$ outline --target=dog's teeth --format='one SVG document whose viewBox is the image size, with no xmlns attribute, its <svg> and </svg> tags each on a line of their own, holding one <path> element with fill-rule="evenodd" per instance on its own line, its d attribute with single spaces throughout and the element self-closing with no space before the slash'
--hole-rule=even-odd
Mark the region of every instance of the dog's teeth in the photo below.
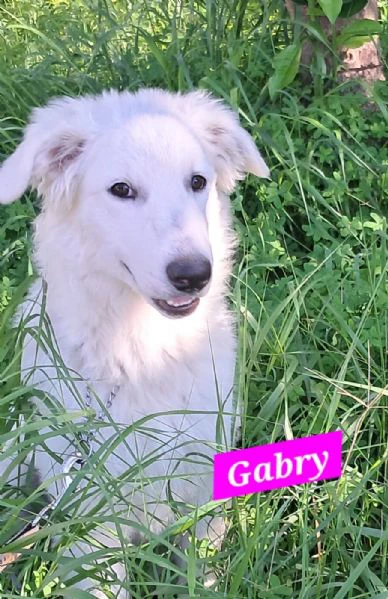
<svg viewBox="0 0 388 599">
<path fill-rule="evenodd" d="M 191 304 L 193 300 L 191 299 L 187 300 L 186 298 L 173 298 L 171 299 L 166 301 L 166 303 L 172 307 L 183 307 L 187 306 Z"/>
</svg>

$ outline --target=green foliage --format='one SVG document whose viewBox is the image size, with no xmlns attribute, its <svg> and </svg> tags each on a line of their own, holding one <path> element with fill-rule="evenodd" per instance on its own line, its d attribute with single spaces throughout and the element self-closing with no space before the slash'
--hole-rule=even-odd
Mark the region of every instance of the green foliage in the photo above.
<svg viewBox="0 0 388 599">
<path fill-rule="evenodd" d="M 335 46 L 338 48 L 342 47 L 353 48 L 359 47 L 370 40 L 373 36 L 381 34 L 382 29 L 381 24 L 376 21 L 368 19 L 360 19 L 351 23 L 343 28 L 341 32 L 335 40 Z"/>
<path fill-rule="evenodd" d="M 331 23 L 334 24 L 341 12 L 343 4 L 343 0 L 318 0 L 318 3 L 322 10 L 324 15 L 328 18 Z"/>
<path fill-rule="evenodd" d="M 316 73 L 311 69 L 316 91 L 322 87 L 321 80 L 327 73 L 326 63 L 332 63 L 332 73 L 335 77 L 340 63 L 337 53 L 342 49 L 351 48 L 356 48 L 371 40 L 375 36 L 381 35 L 383 30 L 380 22 L 367 19 L 360 19 L 352 22 L 334 33 L 334 27 L 338 17 L 349 18 L 365 6 L 368 0 L 351 1 L 347 0 L 295 0 L 296 4 L 302 4 L 308 7 L 304 20 L 300 21 L 300 14 L 296 12 L 296 19 L 294 28 L 295 38 L 294 42 L 288 45 L 277 54 L 273 62 L 274 72 L 269 81 L 269 92 L 272 99 L 280 90 L 285 88 L 293 82 L 299 70 L 302 48 L 305 43 L 311 44 L 312 50 L 312 61 L 319 67 Z M 315 19 L 320 16 L 326 16 L 332 27 L 332 32 L 326 33 L 323 28 Z"/>
<path fill-rule="evenodd" d="M 343 0 L 342 8 L 339 15 L 340 18 L 349 18 L 353 16 L 359 12 L 367 6 L 368 0 Z"/>
<path fill-rule="evenodd" d="M 344 430 L 344 467 L 342 479 L 240 498 L 225 508 L 230 524 L 228 537 L 220 553 L 194 538 L 185 555 L 181 555 L 171 541 L 178 531 L 176 527 L 133 548 L 122 541 L 121 530 L 131 517 L 130 507 L 116 516 L 117 542 L 115 549 L 95 547 L 103 562 L 92 571 L 95 578 L 105 580 L 111 563 L 123 554 L 127 562 L 133 597 L 166 597 L 297 598 L 386 597 L 388 536 L 386 532 L 388 320 L 387 174 L 386 105 L 388 94 L 386 83 L 375 88 L 368 99 L 334 83 L 318 96 L 294 74 L 299 51 L 283 50 L 301 43 L 301 37 L 291 40 L 289 22 L 283 18 L 282 4 L 228 1 L 187 3 L 66 0 L 5 0 L 0 7 L 0 152 L 3 159 L 15 148 L 30 109 L 55 95 L 90 93 L 112 86 L 123 90 L 155 85 L 177 90 L 201 86 L 219 95 L 238 111 L 243 125 L 253 134 L 271 167 L 271 183 L 250 178 L 232 196 L 236 227 L 241 240 L 230 298 L 238 315 L 239 354 L 236 390 L 244 406 L 242 445 L 254 445 L 338 429 Z M 12 442 L 18 459 L 33 447 L 40 447 L 42 422 L 32 421 L 28 400 L 33 391 L 21 383 L 20 358 L 23 330 L 12 329 L 12 313 L 23 296 L 30 273 L 31 222 L 37 210 L 36 198 L 27 194 L 22 201 L 0 209 L 0 443 Z M 63 553 L 66 545 L 87 540 L 94 527 L 104 521 L 103 509 L 80 514 L 84 496 L 70 496 L 33 538 L 35 543 L 17 563 L 0 575 L 0 597 L 86 597 L 64 582 L 63 572 L 70 565 Z M 0 478 L 0 551 L 9 549 L 7 542 L 33 504 L 41 502 L 44 487 L 17 490 Z M 106 494 L 106 505 L 114 504 L 120 490 L 114 478 L 98 462 L 90 474 Z M 218 575 L 219 589 L 206 589 L 197 573 L 200 559 L 210 561 Z M 54 432 L 74 434 L 74 425 L 59 409 L 50 416 Z M 179 584 L 169 557 L 181 558 L 188 584 Z M 331 46 L 316 24 L 310 22 L 303 33 Z M 179 530 L 189 529 L 197 513 L 180 519 Z M 79 579 L 86 575 L 87 557 L 79 557 Z M 61 369 L 63 384 L 70 384 L 71 374 Z"/>
<path fill-rule="evenodd" d="M 275 56 L 273 64 L 275 70 L 274 75 L 271 76 L 268 82 L 270 97 L 273 99 L 276 93 L 293 82 L 298 72 L 302 48 L 300 44 L 291 44 Z"/>
<path fill-rule="evenodd" d="M 332 23 L 334 23 L 338 17 L 343 18 L 349 18 L 351 17 L 363 9 L 367 4 L 369 0 L 317 0 L 322 10 L 321 13 L 314 7 L 314 14 L 318 15 L 323 14 L 327 16 Z M 312 4 L 307 0 L 292 0 L 297 4 L 308 6 Z"/>
</svg>

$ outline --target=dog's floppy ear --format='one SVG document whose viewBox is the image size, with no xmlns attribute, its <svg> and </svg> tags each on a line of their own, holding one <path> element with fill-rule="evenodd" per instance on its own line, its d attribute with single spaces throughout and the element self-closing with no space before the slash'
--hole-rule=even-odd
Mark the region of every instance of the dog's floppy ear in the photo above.
<svg viewBox="0 0 388 599">
<path fill-rule="evenodd" d="M 71 201 L 73 191 L 76 178 L 77 162 L 82 154 L 87 138 L 87 133 L 84 126 L 79 125 L 81 121 L 78 117 L 78 101 L 70 98 L 61 98 L 53 101 L 43 108 L 38 108 L 33 111 L 31 119 L 25 131 L 24 138 L 13 154 L 0 166 L 0 203 L 9 203 L 19 198 L 29 186 L 37 190 L 44 199 L 58 202 Z"/>
<path fill-rule="evenodd" d="M 211 157 L 217 173 L 217 179 L 220 189 L 227 192 L 232 190 L 237 179 L 242 179 L 246 173 L 252 173 L 257 176 L 269 178 L 270 173 L 251 136 L 241 127 L 236 114 L 229 109 L 220 101 L 203 92 L 190 92 L 180 97 L 183 101 L 181 107 L 184 114 L 185 121 L 205 146 Z"/>
</svg>

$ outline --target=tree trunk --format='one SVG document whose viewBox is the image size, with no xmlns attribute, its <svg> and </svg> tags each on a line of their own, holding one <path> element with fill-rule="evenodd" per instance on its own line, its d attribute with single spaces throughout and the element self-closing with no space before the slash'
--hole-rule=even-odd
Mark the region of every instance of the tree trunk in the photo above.
<svg viewBox="0 0 388 599">
<path fill-rule="evenodd" d="M 339 75 L 341 80 L 358 78 L 361 77 L 365 80 L 370 81 L 385 80 L 381 61 L 380 46 L 379 39 L 375 38 L 358 48 L 352 49 L 343 48 L 340 53 L 341 61 L 343 68 Z M 354 19 L 365 19 L 378 20 L 378 13 L 377 0 L 370 0 L 364 9 L 352 17 Z M 346 20 L 341 20 L 341 28 L 346 24 Z"/>
<path fill-rule="evenodd" d="M 341 81 L 361 78 L 367 81 L 385 80 L 380 55 L 380 44 L 377 37 L 360 47 L 353 49 L 341 48 L 339 54 L 341 65 L 338 76 Z M 365 8 L 353 16 L 347 19 L 337 19 L 335 25 L 335 29 L 337 33 L 353 20 L 366 18 L 374 20 L 378 20 L 378 13 L 377 0 L 369 0 Z M 303 47 L 301 61 L 302 65 L 310 66 L 314 50 L 313 44 L 307 40 Z M 329 37 L 332 26 L 326 17 L 320 15 L 316 20 Z M 292 0 L 285 0 L 286 7 L 291 19 L 295 20 L 296 6 Z M 307 6 L 299 6 L 302 21 L 308 20 L 307 12 L 308 10 Z M 332 70 L 332 57 L 327 51 L 325 59 L 328 70 Z"/>
</svg>

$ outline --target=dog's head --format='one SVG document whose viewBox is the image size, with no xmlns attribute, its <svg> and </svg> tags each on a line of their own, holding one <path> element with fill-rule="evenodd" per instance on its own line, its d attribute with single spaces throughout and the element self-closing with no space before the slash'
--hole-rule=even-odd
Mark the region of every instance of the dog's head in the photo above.
<svg viewBox="0 0 388 599">
<path fill-rule="evenodd" d="M 122 280 L 167 316 L 185 316 L 194 311 L 211 280 L 213 253 L 209 222 L 216 206 L 233 188 L 235 181 L 249 172 L 261 177 L 268 177 L 269 172 L 251 137 L 240 125 L 235 115 L 220 102 L 201 92 L 172 94 L 158 90 L 143 90 L 135 94 L 110 92 L 96 97 L 60 98 L 34 111 L 22 142 L 0 169 L 0 203 L 8 203 L 20 197 L 29 185 L 36 189 L 43 199 L 43 212 L 54 220 L 69 223 L 71 237 L 83 246 L 82 254 L 91 271 L 104 272 Z"/>
</svg>

